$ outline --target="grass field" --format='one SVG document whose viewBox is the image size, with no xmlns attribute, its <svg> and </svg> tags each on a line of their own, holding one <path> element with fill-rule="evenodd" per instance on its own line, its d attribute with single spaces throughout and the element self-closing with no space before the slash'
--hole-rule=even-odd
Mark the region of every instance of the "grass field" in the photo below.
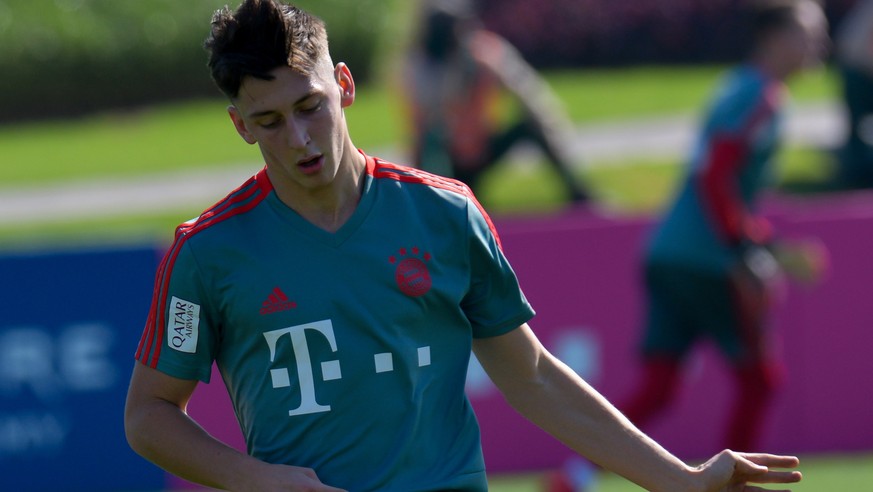
<svg viewBox="0 0 873 492">
<path fill-rule="evenodd" d="M 98 176 L 129 176 L 176 169 L 226 165 L 260 160 L 257 149 L 243 144 L 226 118 L 226 101 L 217 99 L 102 114 L 73 120 L 0 127 L 0 186 L 58 181 Z M 648 67 L 593 71 L 557 72 L 548 74 L 548 80 L 576 123 L 587 123 L 655 115 L 696 112 L 706 100 L 723 67 L 671 68 Z M 356 102 L 346 113 L 357 146 L 368 150 L 401 145 L 407 136 L 403 128 L 403 108 L 388 86 L 359 88 Z M 802 77 L 791 84 L 797 101 L 817 101 L 834 97 L 835 81 L 831 72 L 823 70 Z"/>
<path fill-rule="evenodd" d="M 254 170 L 261 160 L 256 147 L 243 144 L 226 117 L 226 102 L 218 99 L 100 114 L 75 120 L 0 127 L 0 190 L 25 185 L 48 184 L 99 177 L 131 177 L 183 169 L 211 169 L 251 162 Z M 592 123 L 644 116 L 696 113 L 708 97 L 724 66 L 684 68 L 642 67 L 608 70 L 549 72 L 548 80 L 576 123 Z M 675 182 L 684 149 L 677 149 L 676 157 L 639 158 L 613 166 L 593 164 L 581 177 L 589 185 L 601 206 L 629 212 L 652 211 L 665 202 Z M 95 219 L 0 226 L 0 245 L 13 246 L 88 240 L 104 241 L 137 240 L 144 238 L 166 239 L 174 226 L 200 210 L 180 210 L 176 213 L 150 214 L 108 219 Z M 524 169 L 500 165 L 486 175 L 479 197 L 492 213 L 533 213 L 551 210 L 563 204 L 558 178 L 544 165 Z M 356 104 L 346 112 L 356 145 L 373 153 L 388 147 L 402 148 L 407 135 L 403 129 L 403 108 L 388 85 L 360 87 Z M 833 99 L 836 81 L 830 70 L 819 70 L 794 81 L 791 88 L 798 102 Z M 782 174 L 809 176 L 823 173 L 819 149 L 795 148 L 787 152 Z"/>
<path fill-rule="evenodd" d="M 793 492 L 868 492 L 873 490 L 873 454 L 859 455 L 835 455 L 809 456 L 801 457 L 801 465 L 799 469 L 803 472 L 804 478 L 800 483 L 790 486 Z M 544 492 L 544 477 L 539 474 L 497 477 L 490 480 L 491 492 Z M 583 492 L 638 492 L 644 489 L 611 474 L 603 473 L 595 480 L 594 488 Z M 778 489 L 774 486 L 768 486 L 769 489 Z"/>
</svg>

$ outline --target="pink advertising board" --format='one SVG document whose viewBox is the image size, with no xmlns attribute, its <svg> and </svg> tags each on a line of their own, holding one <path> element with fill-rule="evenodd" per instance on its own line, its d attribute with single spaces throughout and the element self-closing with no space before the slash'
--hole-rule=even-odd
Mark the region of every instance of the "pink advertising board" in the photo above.
<svg viewBox="0 0 873 492">
<path fill-rule="evenodd" d="M 873 195 L 863 193 L 838 196 L 771 200 L 764 209 L 784 237 L 818 237 L 830 251 L 832 268 L 816 288 L 791 285 L 773 314 L 773 324 L 787 368 L 787 380 L 775 400 L 760 446 L 768 451 L 792 453 L 873 450 L 873 384 L 869 383 L 873 345 Z M 629 393 L 637 375 L 636 345 L 645 309 L 641 294 L 639 262 L 641 247 L 652 222 L 650 217 L 616 217 L 579 208 L 547 217 L 525 218 L 494 217 L 506 252 L 528 297 L 538 313 L 531 324 L 544 344 L 613 402 L 619 402 Z M 720 434 L 731 396 L 732 382 L 714 348 L 704 345 L 689 358 L 686 385 L 671 411 L 646 431 L 670 450 L 686 460 L 705 457 L 720 449 Z M 481 424 L 487 465 L 491 472 L 533 470 L 559 466 L 571 453 L 562 445 L 520 417 L 502 399 L 479 367 L 473 362 L 468 379 L 468 391 Z M 219 376 L 215 373 L 212 384 L 199 386 L 190 406 L 191 414 L 215 435 L 243 450 L 241 437 Z"/>
</svg>

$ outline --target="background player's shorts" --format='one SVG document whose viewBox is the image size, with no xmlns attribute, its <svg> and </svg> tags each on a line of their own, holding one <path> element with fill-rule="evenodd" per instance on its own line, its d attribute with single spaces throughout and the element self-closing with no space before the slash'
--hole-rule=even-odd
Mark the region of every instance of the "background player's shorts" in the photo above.
<svg viewBox="0 0 873 492">
<path fill-rule="evenodd" d="M 742 307 L 738 290 L 744 288 L 725 274 L 697 270 L 675 265 L 651 262 L 645 266 L 645 283 L 648 299 L 648 314 L 645 334 L 642 344 L 642 349 L 645 355 L 682 358 L 696 341 L 707 338 L 714 342 L 729 359 L 735 362 L 750 358 L 756 358 L 763 354 L 763 323 L 762 316 Z M 748 297 L 748 290 L 743 297 Z"/>
</svg>

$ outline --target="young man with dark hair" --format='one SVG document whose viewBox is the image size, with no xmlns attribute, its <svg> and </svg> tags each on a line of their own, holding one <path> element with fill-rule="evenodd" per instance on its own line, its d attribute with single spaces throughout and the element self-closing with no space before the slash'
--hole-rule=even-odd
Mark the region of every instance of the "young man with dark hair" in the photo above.
<svg viewBox="0 0 873 492">
<path fill-rule="evenodd" d="M 213 77 L 230 99 L 229 116 L 244 142 L 259 145 L 266 167 L 196 219 L 181 225 L 158 271 L 152 305 L 137 354 L 124 415 L 129 444 L 144 457 L 182 478 L 212 487 L 237 491 L 322 490 L 487 490 L 478 425 L 463 388 L 471 350 L 515 409 L 580 453 L 651 490 L 690 491 L 740 490 L 746 482 L 795 482 L 801 474 L 767 468 L 796 466 L 797 458 L 724 451 L 699 468 L 686 465 L 636 429 L 591 387 L 543 348 L 526 322 L 534 316 L 501 249 L 499 238 L 487 214 L 464 184 L 371 157 L 353 147 L 342 111 L 355 101 L 355 83 L 346 64 L 330 62 L 324 25 L 306 12 L 273 0 L 246 0 L 234 13 L 226 9 L 216 14 L 208 46 Z M 208 381 L 213 362 L 218 365 L 248 445 L 242 454 L 207 434 L 184 410 L 199 381 Z"/>
</svg>

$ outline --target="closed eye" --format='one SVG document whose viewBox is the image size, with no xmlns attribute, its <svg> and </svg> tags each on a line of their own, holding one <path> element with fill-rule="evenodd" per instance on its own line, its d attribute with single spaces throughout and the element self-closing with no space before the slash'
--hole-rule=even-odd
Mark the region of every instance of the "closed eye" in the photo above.
<svg viewBox="0 0 873 492">
<path fill-rule="evenodd" d="M 321 109 L 322 106 L 321 101 L 317 101 L 317 102 L 310 104 L 305 105 L 300 108 L 300 112 L 306 114 L 311 114 L 316 112 Z"/>
<path fill-rule="evenodd" d="M 274 119 L 276 120 L 271 120 L 263 122 L 260 122 L 259 125 L 260 126 L 267 129 L 273 129 L 279 127 L 281 123 L 281 119 Z"/>
</svg>

